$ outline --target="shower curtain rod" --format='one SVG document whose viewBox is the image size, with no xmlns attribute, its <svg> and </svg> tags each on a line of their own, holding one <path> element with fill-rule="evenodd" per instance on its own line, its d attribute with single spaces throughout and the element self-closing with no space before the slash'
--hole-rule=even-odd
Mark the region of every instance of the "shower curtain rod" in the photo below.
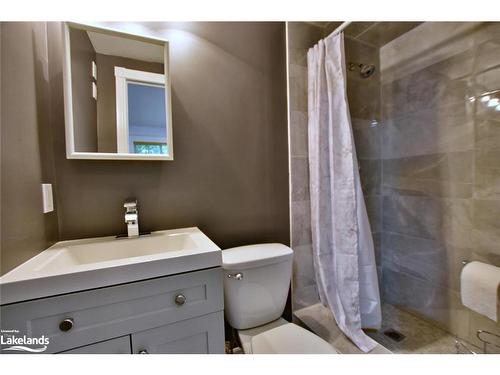
<svg viewBox="0 0 500 375">
<path fill-rule="evenodd" d="M 333 35 L 339 33 L 345 29 L 348 26 L 353 22 L 351 21 L 348 21 L 344 22 L 333 31 L 330 35 Z"/>
</svg>

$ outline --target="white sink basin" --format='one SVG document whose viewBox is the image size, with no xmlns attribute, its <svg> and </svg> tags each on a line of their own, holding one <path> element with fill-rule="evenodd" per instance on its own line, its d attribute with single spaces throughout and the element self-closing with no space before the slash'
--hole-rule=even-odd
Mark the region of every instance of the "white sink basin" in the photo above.
<svg viewBox="0 0 500 375">
<path fill-rule="evenodd" d="M 203 249 L 203 244 L 198 244 L 194 238 L 198 233 L 190 231 L 182 231 L 177 233 L 170 231 L 163 231 L 161 232 L 154 232 L 149 235 L 143 236 L 136 238 L 122 238 L 108 237 L 59 243 L 50 248 L 54 254 L 38 265 L 34 270 L 43 272 L 47 271 L 59 272 L 66 267 L 78 266 L 87 264 L 121 260 L 138 257 L 145 257 L 174 252 L 181 252 L 197 250 L 198 248 Z"/>
<path fill-rule="evenodd" d="M 104 237 L 60 242 L 45 250 L 0 278 L 0 304 L 12 303 L 30 299 L 112 285 L 207 268 L 221 266 L 222 260 L 220 248 L 197 228 L 179 229 L 153 232 L 149 235 L 131 239 L 127 238 Z"/>
</svg>

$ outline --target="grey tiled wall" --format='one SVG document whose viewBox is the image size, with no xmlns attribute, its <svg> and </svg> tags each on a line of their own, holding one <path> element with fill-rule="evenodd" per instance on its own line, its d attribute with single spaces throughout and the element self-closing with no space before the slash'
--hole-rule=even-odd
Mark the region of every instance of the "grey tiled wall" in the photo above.
<svg viewBox="0 0 500 375">
<path fill-rule="evenodd" d="M 323 37 L 328 35 L 339 23 L 317 23 L 289 22 L 288 27 L 288 39 L 290 102 L 290 121 L 291 205 L 291 235 L 294 252 L 294 268 L 292 285 L 293 310 L 319 302 L 315 281 L 312 257 L 308 161 L 307 116 L 307 50 Z M 361 171 L 361 178 L 373 232 L 377 253 L 379 252 L 382 225 L 381 214 L 381 172 L 380 151 L 381 134 L 379 126 L 373 126 L 373 120 L 379 120 L 380 109 L 379 96 L 379 72 L 367 79 L 360 78 L 358 72 L 348 72 L 348 94 L 356 144 Z M 378 65 L 378 48 L 346 36 L 345 40 L 347 60 Z"/>
<path fill-rule="evenodd" d="M 486 91 L 500 89 L 500 23 L 479 24 L 450 22 L 421 24 L 386 44 L 372 44 L 345 31 L 346 60 L 377 65 L 376 75 L 364 80 L 355 72 L 348 72 L 348 96 L 362 184 L 374 239 L 382 299 L 432 321 L 463 339 L 478 344 L 475 334 L 478 328 L 500 333 L 500 325 L 467 309 L 460 303 L 459 280 L 463 260 L 481 260 L 500 267 L 500 112 L 470 99 Z M 290 132 L 292 246 L 295 251 L 293 286 L 293 309 L 309 305 L 318 301 L 312 264 L 307 159 L 307 85 L 306 50 L 333 29 L 316 24 L 289 23 Z"/>
<path fill-rule="evenodd" d="M 289 90 L 289 113 L 291 188 L 291 242 L 294 253 L 292 288 L 292 309 L 296 310 L 318 302 L 319 298 L 317 293 L 313 266 L 311 236 L 308 155 L 307 120 L 307 50 L 315 44 L 323 35 L 324 31 L 322 27 L 302 22 L 289 22 L 288 26 Z"/>
<path fill-rule="evenodd" d="M 360 173 L 360 177 L 374 243 L 378 277 L 382 278 L 381 255 L 382 218 L 382 182 L 381 139 L 382 132 L 380 118 L 380 77 L 379 48 L 358 39 L 352 38 L 347 34 L 345 41 L 346 63 L 352 62 L 359 64 L 371 64 L 376 66 L 375 74 L 368 78 L 361 78 L 358 70 L 351 71 L 347 70 L 347 91 L 354 138 Z"/>
<path fill-rule="evenodd" d="M 473 25 L 461 23 L 425 23 L 381 48 L 382 79 L 381 96 L 383 121 L 382 150 L 382 189 L 383 201 L 382 248 L 383 288 L 384 299 L 432 320 L 449 331 L 477 344 L 475 333 L 478 328 L 487 329 L 500 333 L 499 325 L 470 311 L 461 305 L 459 279 L 463 260 L 482 260 L 500 267 L 500 113 L 471 98 L 485 91 L 500 89 L 500 23 Z"/>
</svg>

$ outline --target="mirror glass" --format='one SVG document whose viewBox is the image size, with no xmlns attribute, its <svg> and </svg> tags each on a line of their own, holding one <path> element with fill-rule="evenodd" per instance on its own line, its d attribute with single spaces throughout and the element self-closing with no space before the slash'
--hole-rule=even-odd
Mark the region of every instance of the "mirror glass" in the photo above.
<svg viewBox="0 0 500 375">
<path fill-rule="evenodd" d="M 123 33 L 117 31 L 70 23 L 66 23 L 64 27 L 65 43 L 65 92 L 67 158 L 116 159 L 150 159 L 173 160 L 170 104 L 170 89 L 168 71 L 168 41 Z"/>
</svg>

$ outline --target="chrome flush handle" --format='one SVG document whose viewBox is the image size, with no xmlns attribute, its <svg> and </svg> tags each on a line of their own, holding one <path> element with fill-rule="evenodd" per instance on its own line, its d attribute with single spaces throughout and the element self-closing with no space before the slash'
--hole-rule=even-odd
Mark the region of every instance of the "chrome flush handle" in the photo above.
<svg viewBox="0 0 500 375">
<path fill-rule="evenodd" d="M 242 280 L 243 278 L 243 274 L 241 273 L 236 273 L 234 274 L 227 274 L 227 278 L 232 279 L 238 280 Z"/>
</svg>

